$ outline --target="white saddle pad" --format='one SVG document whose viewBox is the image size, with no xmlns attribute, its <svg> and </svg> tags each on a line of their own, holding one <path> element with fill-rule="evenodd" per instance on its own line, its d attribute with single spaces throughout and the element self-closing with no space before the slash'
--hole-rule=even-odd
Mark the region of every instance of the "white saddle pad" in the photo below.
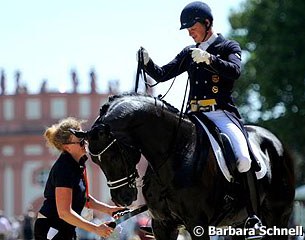
<svg viewBox="0 0 305 240">
<path fill-rule="evenodd" d="M 233 180 L 233 177 L 229 171 L 224 158 L 223 153 L 218 143 L 205 125 L 195 116 L 194 116 L 198 121 L 206 132 L 208 136 L 218 164 L 222 172 L 226 179 L 230 182 Z M 253 153 L 257 159 L 261 167 L 261 169 L 258 173 L 257 171 L 256 174 L 257 179 L 261 179 L 262 178 L 266 175 L 267 171 L 267 167 L 265 163 L 264 159 L 268 158 L 268 155 L 263 154 L 254 143 L 250 141 L 250 144 L 252 148 L 253 152 Z"/>
</svg>

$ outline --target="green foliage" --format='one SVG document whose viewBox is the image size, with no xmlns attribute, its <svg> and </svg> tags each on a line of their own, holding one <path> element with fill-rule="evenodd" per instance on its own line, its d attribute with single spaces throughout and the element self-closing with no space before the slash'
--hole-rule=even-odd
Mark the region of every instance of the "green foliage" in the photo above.
<svg viewBox="0 0 305 240">
<path fill-rule="evenodd" d="M 297 158 L 297 176 L 298 184 L 305 184 L 305 89 L 305 29 L 304 24 L 305 4 L 304 0 L 246 0 L 239 10 L 232 13 L 229 19 L 232 27 L 230 38 L 239 41 L 243 50 L 243 70 L 242 75 L 236 84 L 236 91 L 237 103 L 240 107 L 240 111 L 247 122 L 253 122 L 266 127 L 277 134 L 289 148 Z"/>
</svg>

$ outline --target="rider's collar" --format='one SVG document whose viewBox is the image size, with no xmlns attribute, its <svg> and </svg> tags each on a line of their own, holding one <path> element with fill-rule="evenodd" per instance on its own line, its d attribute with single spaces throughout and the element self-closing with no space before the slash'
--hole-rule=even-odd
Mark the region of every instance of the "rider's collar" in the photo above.
<svg viewBox="0 0 305 240">
<path fill-rule="evenodd" d="M 213 33 L 208 40 L 200 43 L 198 47 L 199 48 L 202 50 L 206 50 L 216 39 L 218 36 L 216 33 Z"/>
</svg>

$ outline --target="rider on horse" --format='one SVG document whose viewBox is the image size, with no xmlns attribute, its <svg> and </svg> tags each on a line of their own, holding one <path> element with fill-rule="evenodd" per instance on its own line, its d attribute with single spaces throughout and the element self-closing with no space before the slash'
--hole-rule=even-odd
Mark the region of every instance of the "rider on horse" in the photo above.
<svg viewBox="0 0 305 240">
<path fill-rule="evenodd" d="M 248 197 L 247 206 L 249 216 L 245 225 L 248 228 L 261 223 L 260 219 L 255 215 L 257 195 L 255 183 L 251 166 L 251 159 L 248 146 L 249 146 L 245 131 L 241 122 L 239 113 L 233 102 L 232 95 L 233 87 L 235 80 L 239 78 L 241 71 L 241 49 L 239 44 L 235 41 L 225 39 L 222 35 L 213 31 L 213 16 L 210 8 L 207 4 L 197 1 L 186 5 L 180 15 L 181 29 L 186 29 L 196 44 L 186 47 L 169 63 L 161 67 L 155 64 L 149 57 L 148 52 L 141 48 L 145 71 L 158 82 L 164 82 L 186 71 L 188 72 L 190 83 L 190 88 L 188 102 L 188 110 L 190 113 L 203 114 L 215 124 L 221 132 L 225 133 L 230 138 L 237 163 L 237 168 L 240 173 Z M 138 60 L 142 56 L 138 52 Z"/>
</svg>

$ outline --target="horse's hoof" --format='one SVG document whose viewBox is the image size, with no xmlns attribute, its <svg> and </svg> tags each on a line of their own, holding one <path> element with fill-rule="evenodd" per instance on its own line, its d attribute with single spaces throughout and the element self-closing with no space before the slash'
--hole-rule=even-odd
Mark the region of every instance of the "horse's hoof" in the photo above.
<svg viewBox="0 0 305 240">
<path fill-rule="evenodd" d="M 248 217 L 246 221 L 245 220 L 244 228 L 247 229 L 247 235 L 245 236 L 245 240 L 259 240 L 263 238 L 265 236 L 261 234 L 261 227 L 263 226 L 261 220 L 255 215 Z"/>
<path fill-rule="evenodd" d="M 258 230 L 263 226 L 261 220 L 255 215 L 251 215 L 253 216 L 248 217 L 245 222 L 244 227 L 246 229 L 250 229 L 255 228 L 253 229 Z"/>
</svg>

